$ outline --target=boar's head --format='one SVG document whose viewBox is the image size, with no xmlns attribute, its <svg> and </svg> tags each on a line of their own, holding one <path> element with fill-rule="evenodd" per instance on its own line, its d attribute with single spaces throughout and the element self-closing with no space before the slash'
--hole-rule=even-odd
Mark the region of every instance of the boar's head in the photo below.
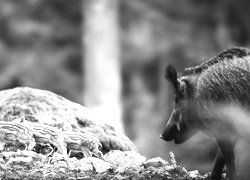
<svg viewBox="0 0 250 180">
<path fill-rule="evenodd" d="M 165 78 L 172 84 L 174 88 L 175 100 L 175 104 L 174 109 L 167 123 L 161 136 L 160 136 L 163 140 L 170 141 L 175 140 L 173 141 L 177 144 L 184 142 L 196 133 L 199 126 L 201 126 L 201 122 L 198 115 L 195 100 L 195 87 L 197 78 L 194 76 L 186 76 L 179 79 L 176 72 L 175 68 L 170 65 L 166 68 L 166 73 Z"/>
</svg>

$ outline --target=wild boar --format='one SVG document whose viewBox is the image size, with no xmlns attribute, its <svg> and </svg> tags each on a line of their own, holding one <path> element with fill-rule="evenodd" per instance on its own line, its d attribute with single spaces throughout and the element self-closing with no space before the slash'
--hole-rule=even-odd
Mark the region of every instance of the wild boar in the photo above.
<svg viewBox="0 0 250 180">
<path fill-rule="evenodd" d="M 221 179 L 222 170 L 225 164 L 226 166 L 226 170 L 227 178 L 231 180 L 237 179 L 236 178 L 234 146 L 241 137 L 241 132 L 235 129 L 233 121 L 228 121 L 219 116 L 219 112 L 217 107 L 225 105 L 234 104 L 250 111 L 250 50 L 245 48 L 232 48 L 224 51 L 215 57 L 195 67 L 186 68 L 182 74 L 178 74 L 173 66 L 167 65 L 165 77 L 174 86 L 175 102 L 174 109 L 160 137 L 167 141 L 173 141 L 177 144 L 185 141 L 194 135 L 196 132 L 201 131 L 215 138 L 220 149 L 215 161 L 214 167 L 211 174 L 211 179 Z"/>
</svg>

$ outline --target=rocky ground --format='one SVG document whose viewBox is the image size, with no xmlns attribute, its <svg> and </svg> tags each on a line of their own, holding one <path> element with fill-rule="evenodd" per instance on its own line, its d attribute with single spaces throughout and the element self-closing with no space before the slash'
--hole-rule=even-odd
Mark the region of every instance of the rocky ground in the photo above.
<svg viewBox="0 0 250 180">
<path fill-rule="evenodd" d="M 100 179 L 107 180 L 111 179 L 116 180 L 131 179 L 135 180 L 144 179 L 154 179 L 158 180 L 165 179 L 208 179 L 208 174 L 204 175 L 199 174 L 198 171 L 192 171 L 188 172 L 185 168 L 176 164 L 173 154 L 171 154 L 171 162 L 168 162 L 158 157 L 147 160 L 145 157 L 134 151 L 124 151 L 114 150 L 104 155 L 105 161 L 94 157 L 84 158 L 79 160 L 75 158 L 64 159 L 60 154 L 55 154 L 54 157 L 50 158 L 41 154 L 38 154 L 32 151 L 2 152 L 0 156 L 0 178 L 3 180 L 27 179 L 25 180 L 42 179 L 60 179 L 75 180 Z"/>
</svg>

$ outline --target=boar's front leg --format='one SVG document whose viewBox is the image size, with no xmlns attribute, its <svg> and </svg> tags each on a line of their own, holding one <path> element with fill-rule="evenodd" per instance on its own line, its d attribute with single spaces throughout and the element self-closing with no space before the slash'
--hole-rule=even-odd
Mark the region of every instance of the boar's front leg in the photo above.
<svg viewBox="0 0 250 180">
<path fill-rule="evenodd" d="M 225 160 L 221 152 L 221 150 L 219 150 L 217 154 L 215 159 L 214 166 L 213 170 L 212 170 L 210 178 L 213 180 L 221 180 L 222 172 L 223 169 L 225 164 Z"/>
<path fill-rule="evenodd" d="M 235 161 L 234 148 L 234 144 L 236 143 L 233 143 L 229 140 L 222 139 L 217 141 L 221 150 L 221 152 L 224 158 L 226 166 L 226 173 L 227 179 L 231 180 L 235 180 L 236 178 L 236 174 Z"/>
</svg>

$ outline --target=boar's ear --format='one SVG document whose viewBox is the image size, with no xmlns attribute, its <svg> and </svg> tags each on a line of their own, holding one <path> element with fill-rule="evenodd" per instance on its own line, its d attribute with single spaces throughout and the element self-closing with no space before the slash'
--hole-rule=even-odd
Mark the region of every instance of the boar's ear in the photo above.
<svg viewBox="0 0 250 180">
<path fill-rule="evenodd" d="M 165 76 L 166 79 L 172 83 L 175 89 L 178 89 L 179 85 L 179 83 L 176 70 L 175 69 L 172 65 L 168 65 L 166 69 Z"/>
</svg>

